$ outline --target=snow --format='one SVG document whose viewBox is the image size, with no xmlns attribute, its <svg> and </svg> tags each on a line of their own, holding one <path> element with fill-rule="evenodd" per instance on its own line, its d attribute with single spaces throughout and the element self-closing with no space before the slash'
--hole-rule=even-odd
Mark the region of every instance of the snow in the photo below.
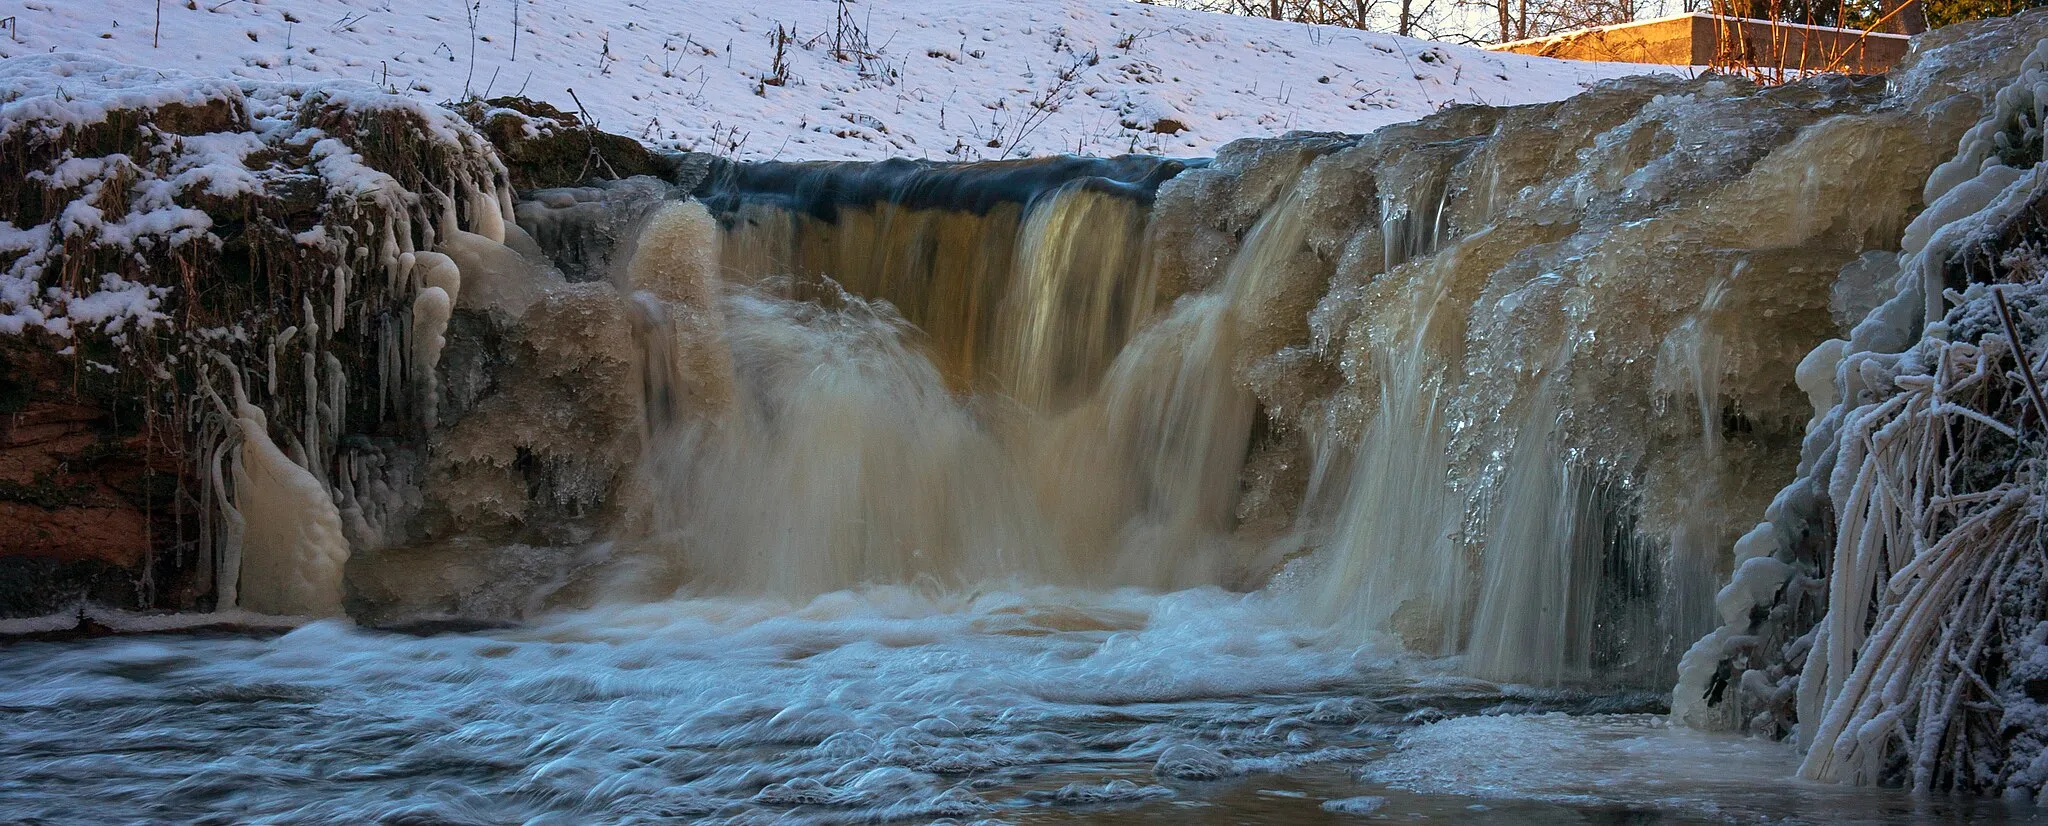
<svg viewBox="0 0 2048 826">
<path fill-rule="evenodd" d="M 990 158 L 1052 153 L 1206 155 L 1228 140 L 1300 130 L 1365 132 L 1458 103 L 1513 104 L 1561 99 L 1603 79 L 1664 68 L 1560 61 L 1344 29 L 1202 13 L 1110 0 L 912 0 L 851 2 L 845 38 L 866 45 L 832 54 L 838 10 L 833 0 L 706 0 L 667 4 L 641 0 L 481 0 L 473 29 L 461 0 L 168 0 L 160 5 L 146 0 L 27 0 L 14 12 L 14 38 L 0 40 L 0 58 L 70 51 L 146 65 L 114 84 L 128 97 L 205 99 L 214 92 L 191 82 L 144 83 L 162 70 L 295 85 L 347 79 L 432 102 L 520 94 L 575 112 L 584 105 L 602 128 L 658 144 L 754 159 Z M 118 101 L 102 99 L 90 77 L 70 77 L 61 63 L 40 78 L 14 73 L 0 84 L 0 100 L 33 95 L 40 106 L 87 120 Z M 774 69 L 779 45 L 786 69 Z"/>
<path fill-rule="evenodd" d="M 112 65 L 104 58 L 65 54 L 34 61 L 8 61 L 0 66 L 0 135 L 31 124 L 53 137 L 68 125 L 98 123 L 114 110 L 153 109 L 169 105 L 201 106 L 231 93 L 234 84 L 220 78 L 194 78 L 131 65 Z M 19 42 L 7 42 L 0 58 L 13 58 L 57 49 L 23 50 Z"/>
<path fill-rule="evenodd" d="M 115 112 L 161 112 L 165 107 L 220 108 L 230 131 L 185 135 L 151 127 L 141 133 L 141 149 L 95 157 L 77 157 L 68 146 L 24 175 L 50 198 L 59 198 L 53 221 L 23 228 L 0 220 L 0 332 L 17 336 L 34 327 L 63 339 L 84 331 L 120 335 L 132 319 L 146 329 L 165 317 L 156 311 L 171 288 L 132 283 L 111 272 L 85 277 L 99 289 L 75 296 L 69 287 L 49 283 L 79 248 L 158 253 L 188 245 L 218 245 L 213 216 L 192 202 L 196 194 L 220 200 L 260 195 L 306 173 L 279 160 L 280 147 L 304 146 L 325 192 L 378 201 L 400 222 L 419 202 L 393 178 L 370 166 L 345 142 L 299 120 L 307 104 L 316 101 L 320 111 L 361 116 L 401 109 L 429 135 L 457 150 L 453 196 L 471 199 L 470 212 L 483 231 L 503 234 L 502 210 L 510 210 L 504 171 L 484 140 L 452 111 L 415 97 L 388 94 L 364 83 L 335 78 L 298 83 L 211 78 L 170 69 L 144 69 L 98 55 L 25 55 L 0 62 L 0 136 L 37 149 L 106 121 Z M 302 245 L 343 245 L 322 223 L 296 236 Z M 347 283 L 342 273 L 330 322 L 339 328 Z M 408 234 L 395 225 L 384 228 L 391 238 Z M 385 250 L 394 267 L 397 250 Z"/>
<path fill-rule="evenodd" d="M 119 634 L 165 633 L 209 629 L 237 629 L 251 632 L 288 631 L 316 620 L 309 616 L 279 616 L 234 609 L 202 614 L 185 613 L 169 614 L 123 611 L 87 603 L 79 605 L 77 610 L 41 616 L 0 619 L 0 638 L 59 633 L 73 630 L 79 626 L 81 618 Z"/>
</svg>

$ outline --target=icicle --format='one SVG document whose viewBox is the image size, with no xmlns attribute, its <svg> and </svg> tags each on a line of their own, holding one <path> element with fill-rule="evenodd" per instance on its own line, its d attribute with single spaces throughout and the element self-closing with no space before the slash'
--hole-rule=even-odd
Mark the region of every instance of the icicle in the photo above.
<svg viewBox="0 0 2048 826">
<path fill-rule="evenodd" d="M 336 495 L 338 512 L 341 518 L 345 533 L 352 547 L 375 547 L 381 544 L 377 540 L 379 531 L 371 525 L 365 515 L 358 487 L 358 479 L 361 472 L 360 458 L 353 450 L 337 459 L 336 472 Z"/>
<path fill-rule="evenodd" d="M 395 232 L 400 252 L 415 252 L 418 248 L 413 237 L 414 223 L 410 214 L 402 211 L 392 213 L 396 216 Z M 431 236 L 427 240 L 427 246 L 431 247 Z"/>
<path fill-rule="evenodd" d="M 302 429 L 300 440 L 307 451 L 305 465 L 307 470 L 324 484 L 327 478 L 325 470 L 325 452 L 321 447 L 326 444 L 320 412 L 321 386 L 317 376 L 318 358 L 317 351 L 325 348 L 319 346 L 325 339 L 314 316 L 314 311 L 309 298 L 304 301 L 304 310 L 307 320 L 308 347 L 303 348 L 301 356 L 301 372 L 303 396 Z"/>
<path fill-rule="evenodd" d="M 222 523 L 214 538 L 217 550 L 215 573 L 216 611 L 226 611 L 237 606 L 242 556 L 247 522 L 231 496 L 226 480 L 239 477 L 239 452 L 235 450 L 245 438 L 240 420 L 228 407 L 213 386 L 210 373 L 202 362 L 198 386 L 213 408 L 222 429 L 221 437 L 217 443 L 208 446 L 207 479 Z M 210 350 L 207 354 L 223 366 L 232 382 L 231 389 L 238 408 L 247 404 L 245 391 L 236 366 L 222 354 Z M 229 460 L 231 467 L 229 471 L 223 472 L 222 460 Z"/>
<path fill-rule="evenodd" d="M 277 366 L 277 356 L 279 352 L 287 347 L 298 331 L 298 327 L 292 326 L 282 331 L 270 341 L 267 350 L 267 380 L 266 385 L 267 395 L 271 398 L 276 398 L 279 392 L 279 386 Z"/>
<path fill-rule="evenodd" d="M 343 363 L 333 352 L 324 353 L 324 364 L 327 380 L 327 398 L 330 409 L 335 412 L 337 426 L 330 429 L 330 448 L 339 436 L 341 416 L 347 409 L 348 397 L 348 379 Z"/>
<path fill-rule="evenodd" d="M 439 238 L 445 239 L 461 229 L 457 200 L 457 196 L 461 194 L 459 190 L 453 193 L 443 191 L 437 187 L 433 189 L 436 201 L 440 208 L 435 228 Z M 435 247 L 439 244 L 429 243 L 428 247 Z"/>
<path fill-rule="evenodd" d="M 417 229 L 420 243 L 407 251 L 429 250 L 435 249 L 442 234 L 442 229 L 453 224 L 453 203 L 436 187 L 432 198 L 423 197 L 419 210 Z"/>
<path fill-rule="evenodd" d="M 422 252 L 412 254 L 417 262 L 413 269 L 416 279 L 410 288 L 416 291 L 429 287 L 439 287 L 452 304 L 460 298 L 462 272 L 453 259 L 441 253 Z"/>
<path fill-rule="evenodd" d="M 465 182 L 464 187 L 475 233 L 500 244 L 506 241 L 506 217 L 502 211 L 500 198 L 494 193 L 495 187 L 487 183 L 480 185 Z"/>
<path fill-rule="evenodd" d="M 498 174 L 492 176 L 492 192 L 498 206 L 500 224 L 507 228 L 505 235 L 510 236 L 510 230 L 517 227 L 516 220 L 516 212 L 513 195 L 513 189 L 506 175 Z"/>
<path fill-rule="evenodd" d="M 377 241 L 379 261 L 385 272 L 387 280 L 386 289 L 388 293 L 398 292 L 398 285 L 403 277 L 406 263 L 403 259 L 404 252 L 401 248 L 397 237 L 400 212 L 396 210 L 386 211 L 383 217 L 380 235 Z"/>
<path fill-rule="evenodd" d="M 261 409 L 242 401 L 236 411 L 243 437 L 239 460 L 234 472 L 236 508 L 246 521 L 238 605 L 251 611 L 280 615 L 329 616 L 341 614 L 342 568 L 350 554 L 337 510 L 325 486 L 306 469 L 290 461 L 269 437 L 265 417 Z"/>
<path fill-rule="evenodd" d="M 422 422 L 429 431 L 438 426 L 438 389 L 437 368 L 439 357 L 446 343 L 444 335 L 452 312 L 453 301 L 441 286 L 428 286 L 419 293 L 412 306 L 413 332 L 413 368 L 417 380 Z"/>
<path fill-rule="evenodd" d="M 339 358 L 331 351 L 323 354 L 326 390 L 325 401 L 323 405 L 323 420 L 328 423 L 324 431 L 325 440 L 319 448 L 327 455 L 334 455 L 339 446 L 342 432 L 347 427 L 348 393 L 348 381 L 344 366 Z"/>
<path fill-rule="evenodd" d="M 351 271 L 347 265 L 338 265 L 333 268 L 333 297 L 328 326 L 331 335 L 338 334 L 345 329 L 345 313 L 351 281 Z"/>
<path fill-rule="evenodd" d="M 419 412 L 423 426 L 430 430 L 438 425 L 438 360 L 446 343 L 445 335 L 454 307 L 462 292 L 463 272 L 452 257 L 441 253 L 422 252 L 413 254 L 419 290 L 412 305 L 410 333 L 409 368 L 414 378 L 414 394 L 420 401 Z M 449 240 L 459 242 L 465 238 L 474 238 L 473 234 L 457 232 L 449 236 Z"/>
<path fill-rule="evenodd" d="M 247 532 L 246 518 L 231 498 L 225 478 L 234 478 L 239 485 L 241 461 L 237 449 L 242 438 L 241 429 L 237 426 L 224 436 L 221 444 L 214 448 L 210 471 L 211 483 L 223 521 L 217 539 L 219 548 L 216 573 L 216 610 L 225 611 L 239 606 L 241 568 Z M 224 479 L 222 459 L 228 460 L 229 466 Z"/>
</svg>

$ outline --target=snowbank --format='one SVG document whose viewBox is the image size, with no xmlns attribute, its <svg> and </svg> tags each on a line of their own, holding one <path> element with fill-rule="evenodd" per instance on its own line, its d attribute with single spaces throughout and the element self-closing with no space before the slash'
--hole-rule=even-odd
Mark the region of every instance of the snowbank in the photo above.
<svg viewBox="0 0 2048 826">
<path fill-rule="evenodd" d="M 573 112 L 586 106 L 602 128 L 651 142 L 751 159 L 996 158 L 1048 153 L 1206 155 L 1228 140 L 1302 130 L 1362 133 L 1459 103 L 1514 104 L 1561 99 L 1598 80 L 1653 70 L 1646 66 L 1557 61 L 1343 29 L 1201 13 L 1111 0 L 906 0 L 837 4 L 831 0 L 705 0 L 668 6 L 637 0 L 482 0 L 473 22 L 459 0 L 208 0 L 154 4 L 113 0 L 28 0 L 14 16 L 14 37 L 0 40 L 0 58 L 75 50 L 166 69 L 292 84 L 345 78 L 434 101 L 521 94 Z"/>
</svg>

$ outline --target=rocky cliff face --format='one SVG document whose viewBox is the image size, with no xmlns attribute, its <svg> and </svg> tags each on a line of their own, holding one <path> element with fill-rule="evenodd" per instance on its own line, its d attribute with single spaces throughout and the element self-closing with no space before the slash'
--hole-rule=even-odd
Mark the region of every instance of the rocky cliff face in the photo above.
<svg viewBox="0 0 2048 826">
<path fill-rule="evenodd" d="M 0 612 L 10 616 L 40 614 L 82 598 L 113 605 L 143 604 L 154 599 L 156 535 L 176 530 L 174 513 L 161 483 L 175 480 L 179 469 L 167 464 L 162 453 L 152 457 L 144 435 L 122 433 L 112 411 L 100 406 L 63 401 L 80 397 L 64 388 L 29 386 L 0 418 L 0 533 Z M 12 379 L 41 385 L 68 372 L 58 364 L 36 364 L 36 352 L 16 352 L 7 367 Z"/>
<path fill-rule="evenodd" d="M 9 183 L 0 204 L 0 575 L 0 613 L 19 615 L 53 611 L 82 598 L 124 607 L 214 608 L 223 554 L 237 553 L 241 526 L 230 522 L 239 438 L 230 405 L 246 399 L 267 412 L 282 449 L 315 473 L 332 479 L 360 442 L 406 438 L 411 395 L 388 356 L 409 332 L 412 295 L 396 274 L 399 256 L 461 226 L 503 225 L 507 174 L 488 144 L 454 114 L 358 88 L 234 84 L 54 55 L 11 60 L 0 74 L 0 177 Z"/>
</svg>

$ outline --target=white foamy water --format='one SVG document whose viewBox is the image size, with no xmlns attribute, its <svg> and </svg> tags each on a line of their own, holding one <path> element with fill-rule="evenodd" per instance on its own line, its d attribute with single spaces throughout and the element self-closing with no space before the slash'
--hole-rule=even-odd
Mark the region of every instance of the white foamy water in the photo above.
<svg viewBox="0 0 2048 826">
<path fill-rule="evenodd" d="M 372 632 L 325 620 L 276 637 L 156 636 L 0 646 L 0 819 L 8 822 L 521 823 L 797 823 L 977 821 L 1305 822 L 1378 817 L 1549 823 L 1562 814 L 1639 811 L 1675 822 L 1830 814 L 1845 800 L 1883 821 L 1897 799 L 1868 791 L 1819 794 L 1785 781 L 1795 756 L 1781 744 L 1669 731 L 1631 716 L 1450 717 L 1553 709 L 1596 710 L 1602 701 L 1555 691 L 1508 689 L 1439 674 L 1435 665 L 1349 644 L 1296 622 L 1285 597 L 1201 589 L 1165 594 L 1042 589 L 962 595 L 882 587 L 792 603 L 760 599 L 695 599 L 593 608 L 505 632 L 415 637 Z M 1703 769 L 1720 782 L 1692 782 Z"/>
</svg>

